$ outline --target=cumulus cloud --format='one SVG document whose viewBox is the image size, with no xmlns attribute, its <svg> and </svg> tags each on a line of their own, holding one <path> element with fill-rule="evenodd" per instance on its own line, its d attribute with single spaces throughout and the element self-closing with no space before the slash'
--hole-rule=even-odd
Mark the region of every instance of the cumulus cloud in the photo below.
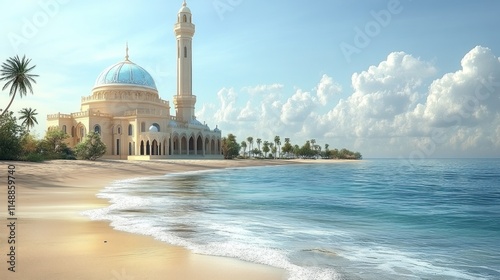
<svg viewBox="0 0 500 280">
<path fill-rule="evenodd" d="M 316 88 L 311 92 L 306 92 L 300 89 L 296 90 L 295 94 L 288 98 L 281 109 L 281 121 L 286 125 L 301 123 L 315 115 L 315 109 L 327 106 L 330 97 L 341 92 L 341 86 L 335 82 L 334 82 L 332 78 L 326 75 L 323 75 Z"/>
<path fill-rule="evenodd" d="M 434 81 L 430 87 L 423 114 L 423 118 L 432 125 L 441 127 L 463 125 L 474 126 L 494 119 L 499 107 L 500 65 L 498 58 L 494 56 L 490 49 L 482 47 L 476 47 L 464 56 L 461 62 L 462 69 L 455 72 L 446 74 L 441 78 Z"/>
<path fill-rule="evenodd" d="M 220 109 L 215 113 L 220 126 L 242 137 L 252 136 L 266 139 L 278 135 L 292 138 L 298 143 L 314 138 L 337 147 L 344 146 L 358 150 L 372 156 L 388 155 L 393 156 L 403 156 L 411 154 L 428 157 L 437 156 L 500 156 L 500 60 L 490 49 L 479 46 L 465 54 L 457 71 L 438 76 L 436 66 L 404 52 L 393 52 L 382 62 L 352 76 L 352 92 L 345 98 L 334 100 L 333 96 L 342 93 L 341 87 L 329 75 L 323 75 L 316 86 L 309 90 L 297 89 L 287 94 L 283 85 L 277 84 L 247 87 L 240 90 L 224 89 L 219 92 L 219 104 L 214 105 Z"/>
<path fill-rule="evenodd" d="M 217 121 L 222 122 L 229 122 L 236 119 L 237 114 L 236 102 L 237 94 L 233 88 L 222 88 L 217 94 L 218 99 L 220 103 L 219 109 L 215 113 L 215 117 Z"/>
<path fill-rule="evenodd" d="M 312 114 L 313 110 L 316 106 L 316 102 L 310 92 L 304 92 L 301 90 L 297 90 L 297 92 L 288 99 L 281 109 L 281 121 L 286 124 L 290 124 L 302 121 L 307 118 Z"/>
<path fill-rule="evenodd" d="M 406 114 L 416 108 L 419 101 L 425 93 L 424 82 L 434 75 L 436 70 L 432 65 L 402 52 L 390 53 L 385 61 L 381 62 L 378 66 L 372 66 L 366 71 L 352 74 L 352 86 L 354 91 L 347 99 L 342 100 L 325 115 L 317 117 L 318 131 L 328 131 L 328 137 L 340 137 L 345 136 L 357 138 L 364 137 L 398 137 L 411 133 L 412 127 L 407 126 L 409 121 Z"/>
<path fill-rule="evenodd" d="M 378 66 L 372 66 L 366 71 L 353 74 L 352 81 L 354 92 L 350 101 L 352 107 L 358 104 L 358 108 L 367 118 L 382 119 L 389 119 L 406 112 L 415 107 L 419 99 L 419 90 L 424 80 L 432 76 L 436 71 L 434 67 L 429 64 L 402 52 L 398 52 L 389 54 L 386 61 L 381 62 Z"/>
<path fill-rule="evenodd" d="M 252 101 L 247 101 L 246 105 L 241 111 L 237 118 L 238 121 L 253 121 L 257 120 L 258 115 L 257 115 L 256 111 L 253 106 L 255 106 L 250 102 Z"/>
<path fill-rule="evenodd" d="M 341 90 L 342 90 L 340 85 L 334 82 L 332 78 L 325 74 L 326 75 L 323 75 L 317 87 L 316 92 L 317 97 L 320 104 L 324 106 L 327 105 L 328 101 L 329 101 L 330 97 L 341 92 Z"/>
<path fill-rule="evenodd" d="M 276 83 L 275 84 L 267 85 L 259 85 L 251 87 L 244 87 L 241 92 L 246 92 L 251 95 L 256 95 L 267 94 L 269 93 L 274 94 L 281 91 L 284 87 L 284 85 Z"/>
</svg>

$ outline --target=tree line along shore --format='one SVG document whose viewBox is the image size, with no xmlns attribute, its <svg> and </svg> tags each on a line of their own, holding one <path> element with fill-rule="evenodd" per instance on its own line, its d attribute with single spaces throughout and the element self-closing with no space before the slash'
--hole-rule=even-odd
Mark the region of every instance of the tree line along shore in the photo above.
<svg viewBox="0 0 500 280">
<path fill-rule="evenodd" d="M 222 152 L 225 159 L 242 158 L 257 158 L 264 159 L 268 158 L 279 159 L 304 158 L 315 159 L 321 158 L 326 159 L 347 159 L 358 160 L 362 159 L 361 153 L 351 151 L 345 148 L 339 149 L 335 148 L 330 150 L 330 144 L 324 144 L 324 146 L 317 144 L 315 139 L 307 140 L 302 146 L 292 144 L 290 138 L 284 138 L 284 144 L 282 144 L 280 136 L 275 136 L 273 141 L 263 140 L 257 137 L 254 141 L 254 137 L 250 136 L 240 143 L 236 140 L 236 136 L 232 134 L 228 134 L 228 136 L 222 139 Z M 254 146 L 254 142 L 257 146 L 257 147 Z"/>
</svg>

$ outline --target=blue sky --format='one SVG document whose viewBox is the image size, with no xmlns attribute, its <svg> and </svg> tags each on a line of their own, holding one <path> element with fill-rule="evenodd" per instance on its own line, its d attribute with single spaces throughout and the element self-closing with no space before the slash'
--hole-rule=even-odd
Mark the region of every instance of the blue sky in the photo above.
<svg viewBox="0 0 500 280">
<path fill-rule="evenodd" d="M 302 144 L 307 139 L 314 138 L 320 144 L 360 151 L 365 157 L 398 157 L 410 159 L 434 157 L 500 157 L 500 72 L 499 1 L 440 1 L 382 0 L 326 1 L 188 0 L 195 22 L 193 87 L 198 99 L 196 106 L 198 118 L 213 127 L 217 124 L 224 133 L 235 133 L 240 141 L 248 136 L 270 140 L 276 135 L 291 138 L 293 143 Z M 39 74 L 34 94 L 15 101 L 12 108 L 15 112 L 25 107 L 34 107 L 39 112 L 37 133 L 43 137 L 45 129 L 45 116 L 50 113 L 79 111 L 80 97 L 90 95 L 95 80 L 101 71 L 124 58 L 126 41 L 129 45 L 131 60 L 149 71 L 155 80 L 162 99 L 171 100 L 176 91 L 175 39 L 172 28 L 182 1 L 77 1 L 73 0 L 7 1 L 1 0 L 0 60 L 5 61 L 9 56 L 26 54 L 37 65 L 35 73 Z M 4 108 L 9 95 L 5 90 L 0 97 L 0 107 Z"/>
</svg>

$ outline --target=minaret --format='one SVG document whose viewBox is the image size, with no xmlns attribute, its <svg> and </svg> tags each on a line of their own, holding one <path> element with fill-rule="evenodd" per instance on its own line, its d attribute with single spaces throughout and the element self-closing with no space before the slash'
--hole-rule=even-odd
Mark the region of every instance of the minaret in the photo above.
<svg viewBox="0 0 500 280">
<path fill-rule="evenodd" d="M 196 97 L 192 93 L 192 41 L 195 31 L 195 26 L 192 22 L 192 15 L 190 10 L 187 6 L 186 1 L 184 0 L 183 4 L 178 13 L 178 21 L 174 26 L 174 30 L 177 40 L 177 93 L 173 100 L 175 105 L 177 120 L 183 122 L 189 122 L 194 119 L 194 108 L 196 101 Z"/>
</svg>

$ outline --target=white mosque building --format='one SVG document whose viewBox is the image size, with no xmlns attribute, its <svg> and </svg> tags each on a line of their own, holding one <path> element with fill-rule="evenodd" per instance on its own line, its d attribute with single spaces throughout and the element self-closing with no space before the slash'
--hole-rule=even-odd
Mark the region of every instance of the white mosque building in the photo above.
<svg viewBox="0 0 500 280">
<path fill-rule="evenodd" d="M 65 114 L 60 113 L 48 115 L 47 120 L 47 129 L 60 129 L 69 135 L 68 144 L 73 147 L 82 140 L 90 130 L 99 133 L 107 148 L 104 158 L 115 159 L 141 160 L 175 158 L 221 158 L 221 132 L 217 127 L 213 129 L 197 120 L 195 116 L 195 109 L 196 97 L 192 91 L 192 41 L 195 31 L 195 26 L 192 22 L 192 14 L 185 1 L 178 13 L 177 23 L 173 26 L 177 41 L 177 93 L 174 97 L 175 116 L 170 115 L 170 104 L 168 100 L 161 99 L 152 76 L 143 68 L 129 60 L 127 47 L 125 60 L 108 67 L 98 76 L 90 96 L 82 97 L 80 112 Z"/>
</svg>

